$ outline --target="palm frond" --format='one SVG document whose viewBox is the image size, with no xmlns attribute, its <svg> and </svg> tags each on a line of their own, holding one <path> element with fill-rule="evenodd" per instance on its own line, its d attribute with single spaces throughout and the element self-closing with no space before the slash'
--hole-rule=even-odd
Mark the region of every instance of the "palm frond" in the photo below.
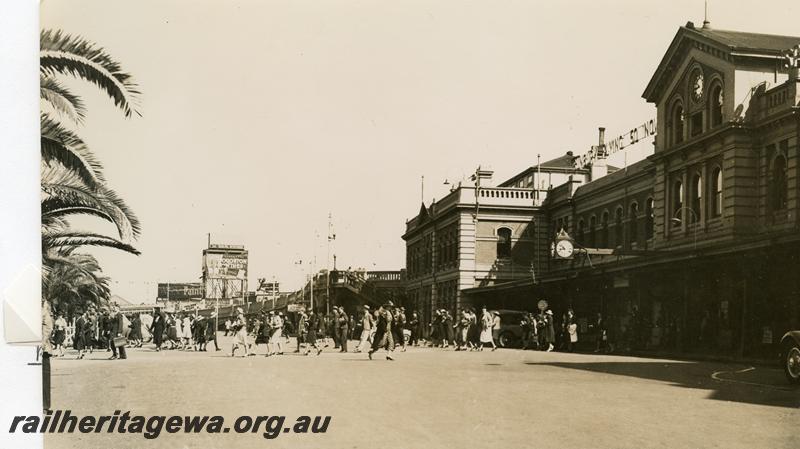
<svg viewBox="0 0 800 449">
<path fill-rule="evenodd" d="M 104 91 L 123 112 L 127 118 L 134 113 L 141 116 L 137 108 L 139 90 L 129 74 L 122 72 L 120 65 L 102 48 L 80 37 L 62 33 L 61 31 L 43 30 L 40 36 L 40 72 L 47 77 L 57 73 L 67 75 L 75 76 L 94 84 Z"/>
<path fill-rule="evenodd" d="M 67 221 L 64 217 L 46 216 L 42 216 L 41 220 L 42 232 L 45 233 L 51 233 L 61 231 L 69 227 L 69 223 Z"/>
<path fill-rule="evenodd" d="M 49 164 L 56 162 L 73 171 L 90 187 L 95 188 L 105 182 L 102 172 L 102 166 L 85 144 L 75 133 L 63 127 L 60 123 L 43 113 L 40 117 L 41 123 L 41 155 L 44 162 Z"/>
<path fill-rule="evenodd" d="M 52 77 L 48 77 L 40 76 L 40 98 L 57 112 L 67 117 L 77 124 L 81 124 L 85 117 L 86 110 L 81 98 L 73 94 L 64 86 Z"/>
<path fill-rule="evenodd" d="M 42 239 L 43 250 L 56 249 L 72 248 L 84 246 L 93 246 L 113 248 L 128 252 L 135 255 L 139 255 L 140 251 L 128 244 L 110 237 L 99 234 L 73 231 L 74 232 L 65 231 L 53 233 L 43 234 Z"/>
<path fill-rule="evenodd" d="M 42 195 L 41 211 L 43 219 L 53 217 L 61 217 L 74 214 L 83 213 L 97 216 L 113 223 L 117 228 L 121 239 L 126 242 L 140 235 L 141 227 L 139 220 L 126 204 L 113 190 L 101 185 L 94 189 L 84 184 L 82 179 L 72 172 L 52 166 L 43 167 L 41 179 Z"/>
</svg>

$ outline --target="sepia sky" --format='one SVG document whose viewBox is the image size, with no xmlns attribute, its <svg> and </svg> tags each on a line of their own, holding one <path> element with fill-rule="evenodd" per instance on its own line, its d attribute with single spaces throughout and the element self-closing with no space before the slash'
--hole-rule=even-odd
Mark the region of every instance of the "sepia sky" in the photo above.
<svg viewBox="0 0 800 449">
<path fill-rule="evenodd" d="M 250 252 L 250 289 L 258 277 L 276 278 L 285 290 L 297 288 L 308 269 L 294 263 L 316 259 L 317 269 L 326 267 L 328 212 L 332 214 L 336 239 L 331 246 L 339 267 L 394 270 L 405 266 L 404 225 L 420 209 L 420 177 L 425 175 L 424 201 L 443 197 L 449 189 L 442 182 L 463 180 L 479 165 L 494 168 L 497 183 L 536 163 L 537 153 L 545 160 L 572 150 L 581 154 L 596 142 L 598 125 L 614 136 L 655 117 L 655 109 L 640 96 L 679 26 L 703 21 L 703 0 L 539 1 L 211 1 L 140 0 L 124 2 L 101 0 L 42 0 L 41 26 L 78 34 L 106 48 L 141 87 L 141 117 L 126 119 L 96 88 L 80 82 L 67 82 L 85 98 L 90 113 L 79 132 L 104 164 L 110 186 L 123 196 L 143 223 L 143 235 L 136 244 L 143 254 L 138 257 L 109 250 L 92 250 L 114 282 L 112 291 L 135 303 L 154 301 L 156 282 L 198 282 L 201 272 L 201 255 L 209 232 L 214 243 L 244 244 Z M 750 1 L 713 1 L 708 6 L 713 28 L 797 35 L 798 2 L 781 0 L 755 8 Z M 647 141 L 630 149 L 628 164 L 646 156 L 653 146 Z M 75 221 L 75 226 L 96 228 L 95 222 Z M 621 153 L 609 162 L 622 166 Z"/>
</svg>

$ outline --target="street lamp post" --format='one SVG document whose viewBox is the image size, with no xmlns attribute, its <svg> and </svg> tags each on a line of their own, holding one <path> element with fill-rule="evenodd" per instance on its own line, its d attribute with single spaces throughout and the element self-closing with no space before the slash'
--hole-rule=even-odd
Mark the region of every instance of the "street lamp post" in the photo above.
<svg viewBox="0 0 800 449">
<path fill-rule="evenodd" d="M 670 220 L 670 222 L 677 225 L 681 225 L 683 222 L 683 218 L 682 211 L 686 210 L 691 212 L 693 220 L 694 225 L 693 232 L 693 249 L 696 249 L 696 244 L 697 228 L 700 222 L 700 218 L 698 214 L 692 208 L 683 206 L 679 208 L 674 211 L 673 216 Z M 677 216 L 680 214 L 680 217 Z"/>
</svg>

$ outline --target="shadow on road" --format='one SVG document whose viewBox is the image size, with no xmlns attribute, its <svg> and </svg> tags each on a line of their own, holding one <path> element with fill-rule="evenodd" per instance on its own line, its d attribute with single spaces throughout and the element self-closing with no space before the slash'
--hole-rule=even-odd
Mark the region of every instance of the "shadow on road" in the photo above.
<svg viewBox="0 0 800 449">
<path fill-rule="evenodd" d="M 800 407 L 800 388 L 795 388 L 785 383 L 777 370 L 759 368 L 760 372 L 758 376 L 749 375 L 746 382 L 738 380 L 736 373 L 743 366 L 715 365 L 699 362 L 626 362 L 611 361 L 605 362 L 524 362 L 528 366 L 546 366 L 646 379 L 668 383 L 678 387 L 709 390 L 709 399 L 770 406 L 796 408 Z M 711 377 L 715 372 L 725 373 L 724 381 L 716 380 Z"/>
</svg>

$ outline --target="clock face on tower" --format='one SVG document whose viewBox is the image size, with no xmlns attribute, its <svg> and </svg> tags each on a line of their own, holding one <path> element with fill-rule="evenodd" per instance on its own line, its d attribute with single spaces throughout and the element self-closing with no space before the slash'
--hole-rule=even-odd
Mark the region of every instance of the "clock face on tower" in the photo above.
<svg viewBox="0 0 800 449">
<path fill-rule="evenodd" d="M 702 97 L 704 88 L 704 82 L 702 74 L 698 73 L 693 76 L 691 84 L 692 93 L 692 97 L 695 101 L 699 101 Z"/>
<path fill-rule="evenodd" d="M 561 258 L 568 258 L 572 256 L 574 251 L 573 244 L 568 240 L 562 240 L 557 243 L 555 250 L 556 254 Z"/>
</svg>

